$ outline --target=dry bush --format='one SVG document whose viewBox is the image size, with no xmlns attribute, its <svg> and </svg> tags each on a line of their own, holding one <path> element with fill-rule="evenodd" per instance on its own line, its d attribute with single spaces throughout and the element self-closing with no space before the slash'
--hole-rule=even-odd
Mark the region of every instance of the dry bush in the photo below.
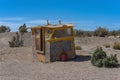
<svg viewBox="0 0 120 80">
<path fill-rule="evenodd" d="M 106 28 L 98 27 L 94 32 L 94 34 L 95 36 L 104 37 L 108 35 L 108 30 Z"/>
<path fill-rule="evenodd" d="M 0 33 L 9 32 L 12 30 L 8 27 L 3 25 L 2 25 L 0 27 Z"/>
<path fill-rule="evenodd" d="M 75 46 L 75 49 L 78 50 L 82 50 L 81 46 Z"/>
<path fill-rule="evenodd" d="M 109 48 L 110 48 L 110 44 L 108 43 L 107 43 L 103 45 L 104 47 Z"/>
<path fill-rule="evenodd" d="M 19 32 L 21 32 L 23 34 L 29 31 L 26 30 L 28 29 L 26 25 L 27 24 L 23 24 L 23 25 L 19 27 Z"/>
<path fill-rule="evenodd" d="M 115 42 L 113 46 L 113 50 L 114 49 L 120 50 L 120 43 L 116 42 Z"/>
<path fill-rule="evenodd" d="M 116 67 L 118 63 L 117 56 L 116 54 L 113 55 L 112 53 L 111 56 L 107 57 L 103 60 L 103 66 L 106 67 Z"/>
<path fill-rule="evenodd" d="M 12 40 L 7 42 L 9 42 L 9 47 L 22 47 L 23 45 L 23 40 L 24 39 L 20 38 L 20 34 L 17 32 L 16 31 L 16 36 L 13 36 Z"/>
</svg>

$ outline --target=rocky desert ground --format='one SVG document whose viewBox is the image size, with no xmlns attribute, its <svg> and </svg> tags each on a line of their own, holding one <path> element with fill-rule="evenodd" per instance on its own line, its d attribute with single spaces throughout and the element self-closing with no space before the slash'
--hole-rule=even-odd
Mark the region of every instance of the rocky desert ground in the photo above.
<svg viewBox="0 0 120 80">
<path fill-rule="evenodd" d="M 36 60 L 33 56 L 32 51 L 32 47 L 31 34 L 29 33 L 25 34 L 24 37 L 25 45 L 24 47 L 14 48 L 10 48 L 8 44 L 8 41 L 12 39 L 12 35 L 13 36 L 16 34 L 11 32 L 9 33 L 0 33 L 0 80 L 120 80 L 120 66 L 119 66 L 116 68 L 98 68 L 94 66 L 91 65 L 90 58 L 91 54 L 89 53 L 96 49 L 97 46 L 102 46 L 104 50 L 105 51 L 106 51 L 108 55 L 111 54 L 117 54 L 117 57 L 120 64 L 120 50 L 116 50 L 112 49 L 112 46 L 114 42 L 120 42 L 120 38 L 110 38 L 104 37 L 106 38 L 98 37 L 76 37 L 75 40 L 75 44 L 82 47 L 82 50 L 76 50 L 77 58 L 66 62 L 62 62 L 58 61 L 51 63 L 42 63 Z M 110 48 L 106 48 L 102 45 L 106 43 L 109 43 L 111 46 Z"/>
</svg>

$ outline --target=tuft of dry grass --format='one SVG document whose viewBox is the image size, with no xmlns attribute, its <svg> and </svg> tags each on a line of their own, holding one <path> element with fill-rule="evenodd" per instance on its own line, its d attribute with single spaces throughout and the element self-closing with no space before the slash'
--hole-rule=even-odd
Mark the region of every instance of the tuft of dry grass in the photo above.
<svg viewBox="0 0 120 80">
<path fill-rule="evenodd" d="M 120 50 L 120 43 L 116 42 L 115 42 L 113 46 L 113 50 L 114 49 Z"/>
<path fill-rule="evenodd" d="M 75 46 L 75 49 L 78 50 L 82 50 L 81 46 Z"/>
<path fill-rule="evenodd" d="M 106 48 L 110 48 L 110 44 L 109 43 L 105 43 L 103 46 Z"/>
</svg>

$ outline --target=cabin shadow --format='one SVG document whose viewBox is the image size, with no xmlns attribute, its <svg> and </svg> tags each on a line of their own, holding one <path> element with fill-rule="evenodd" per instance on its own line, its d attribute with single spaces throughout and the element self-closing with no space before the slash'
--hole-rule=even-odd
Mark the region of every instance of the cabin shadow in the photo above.
<svg viewBox="0 0 120 80">
<path fill-rule="evenodd" d="M 90 55 L 75 55 L 77 56 L 73 59 L 69 60 L 69 61 L 80 62 L 84 61 L 88 61 L 92 58 L 91 57 Z"/>
<path fill-rule="evenodd" d="M 117 68 L 120 68 L 120 64 L 119 65 L 118 63 Z"/>
</svg>

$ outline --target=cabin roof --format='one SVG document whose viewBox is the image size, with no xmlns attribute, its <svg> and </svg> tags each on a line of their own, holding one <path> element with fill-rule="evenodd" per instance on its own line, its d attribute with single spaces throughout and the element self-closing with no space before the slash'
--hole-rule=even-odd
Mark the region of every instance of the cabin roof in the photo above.
<svg viewBox="0 0 120 80">
<path fill-rule="evenodd" d="M 44 27 L 52 27 L 50 28 L 58 27 L 62 27 L 73 26 L 72 24 L 61 24 L 57 25 L 48 25 Z"/>
<path fill-rule="evenodd" d="M 32 29 L 43 28 L 41 27 L 50 28 L 54 28 L 52 29 L 56 28 L 67 27 L 72 27 L 74 25 L 72 24 L 65 24 L 53 25 L 49 24 L 51 25 L 40 26 L 32 27 Z"/>
</svg>

